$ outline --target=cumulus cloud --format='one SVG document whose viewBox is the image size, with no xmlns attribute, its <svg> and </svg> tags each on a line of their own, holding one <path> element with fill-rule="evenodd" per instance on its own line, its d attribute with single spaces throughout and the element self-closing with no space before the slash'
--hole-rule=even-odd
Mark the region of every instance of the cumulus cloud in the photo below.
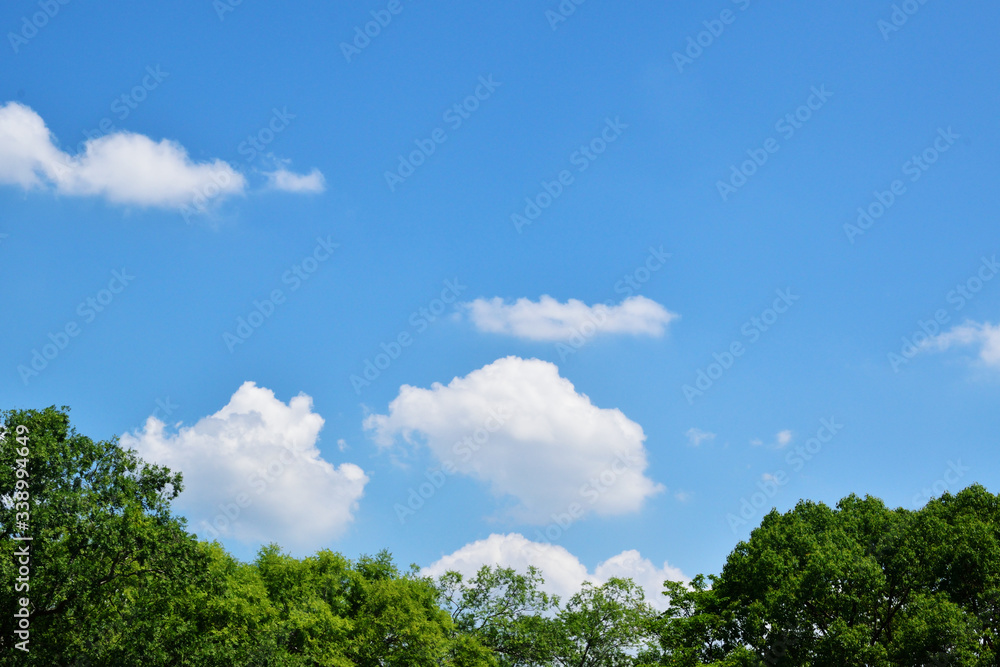
<svg viewBox="0 0 1000 667">
<path fill-rule="evenodd" d="M 581 336 L 588 337 L 598 333 L 644 335 L 658 337 L 663 335 L 668 324 L 678 316 L 651 299 L 641 296 L 628 297 L 619 305 L 596 304 L 591 306 L 572 298 L 564 304 L 545 294 L 537 303 L 523 297 L 510 305 L 498 297 L 489 300 L 481 298 L 462 305 L 477 329 L 484 332 L 497 333 L 535 341 L 562 341 Z"/>
<path fill-rule="evenodd" d="M 979 347 L 979 358 L 985 365 L 1000 368 L 1000 324 L 979 323 L 968 321 L 949 330 L 932 338 L 922 345 L 922 349 L 935 350 L 946 350 L 954 346 L 966 346 L 973 345 Z"/>
<path fill-rule="evenodd" d="M 171 434 L 156 417 L 149 417 L 143 429 L 121 437 L 122 445 L 136 450 L 143 459 L 183 473 L 185 487 L 175 504 L 189 519 L 192 530 L 202 537 L 213 538 L 216 533 L 248 543 L 274 541 L 296 548 L 312 550 L 325 546 L 344 531 L 354 515 L 368 479 L 360 467 L 347 462 L 336 466 L 325 460 L 316 446 L 324 419 L 312 411 L 312 398 L 301 393 L 285 404 L 269 390 L 246 381 L 234 394 L 227 405 L 217 412 Z"/>
<path fill-rule="evenodd" d="M 315 167 L 309 174 L 298 174 L 284 168 L 280 168 L 275 171 L 266 173 L 271 189 L 297 193 L 320 193 L 325 191 L 325 179 L 322 173 Z"/>
<path fill-rule="evenodd" d="M 698 428 L 692 427 L 686 432 L 686 436 L 688 439 L 688 445 L 695 447 L 699 447 L 704 442 L 713 440 L 716 436 L 716 434 L 702 430 Z"/>
<path fill-rule="evenodd" d="M 143 135 L 126 132 L 117 132 L 86 141 L 80 154 L 72 156 L 57 148 L 49 130 L 40 116 L 30 108 L 14 101 L 0 107 L 0 183 L 17 185 L 25 189 L 51 188 L 58 194 L 100 196 L 115 204 L 178 208 L 191 204 L 197 194 L 210 198 L 243 193 L 245 186 L 245 178 L 224 161 L 192 162 L 182 145 L 166 139 L 157 142 Z"/>
<path fill-rule="evenodd" d="M 627 550 L 600 563 L 590 572 L 579 559 L 563 547 L 549 543 L 531 541 L 520 534 L 492 534 L 488 538 L 471 543 L 440 559 L 422 570 L 422 575 L 437 577 L 448 571 L 458 571 L 468 578 L 472 576 L 484 565 L 508 567 L 523 573 L 532 565 L 540 569 L 545 582 L 542 588 L 547 592 L 558 596 L 564 601 L 579 590 L 586 580 L 600 585 L 612 577 L 631 578 L 645 589 L 647 601 L 660 610 L 666 609 L 667 601 L 662 594 L 664 581 L 669 580 L 689 582 L 689 578 L 678 569 L 665 562 L 660 568 L 635 550 Z"/>
<path fill-rule="evenodd" d="M 620 410 L 599 408 L 561 376 L 554 363 L 511 356 L 497 361 L 445 385 L 436 382 L 428 389 L 403 385 L 385 415 L 370 415 L 363 424 L 381 448 L 390 448 L 399 441 L 414 446 L 423 442 L 448 470 L 473 477 L 488 484 L 493 494 L 516 502 L 512 512 L 520 521 L 547 523 L 555 515 L 571 514 L 576 519 L 590 512 L 606 516 L 638 511 L 646 499 L 664 488 L 642 474 L 647 466 L 642 426 L 628 419 Z"/>
</svg>

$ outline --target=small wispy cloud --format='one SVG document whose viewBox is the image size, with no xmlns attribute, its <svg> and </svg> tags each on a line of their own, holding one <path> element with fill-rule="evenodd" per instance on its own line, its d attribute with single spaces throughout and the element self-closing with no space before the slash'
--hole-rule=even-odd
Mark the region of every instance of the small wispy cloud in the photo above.
<svg viewBox="0 0 1000 667">
<path fill-rule="evenodd" d="M 794 434 L 791 430 L 785 429 L 775 434 L 774 441 L 767 446 L 772 449 L 782 449 L 788 446 L 793 440 Z M 750 444 L 755 447 L 760 447 L 765 445 L 765 441 L 759 438 L 754 438 L 750 440 Z"/>
<path fill-rule="evenodd" d="M 685 434 L 688 440 L 688 444 L 693 447 L 699 447 L 704 442 L 713 440 L 717 435 L 714 433 L 708 432 L 698 428 L 693 427 L 688 429 Z"/>
<path fill-rule="evenodd" d="M 322 173 L 315 168 L 307 174 L 298 174 L 282 167 L 275 171 L 265 173 L 268 179 L 269 187 L 276 190 L 298 193 L 320 193 L 326 191 L 325 179 Z"/>
</svg>

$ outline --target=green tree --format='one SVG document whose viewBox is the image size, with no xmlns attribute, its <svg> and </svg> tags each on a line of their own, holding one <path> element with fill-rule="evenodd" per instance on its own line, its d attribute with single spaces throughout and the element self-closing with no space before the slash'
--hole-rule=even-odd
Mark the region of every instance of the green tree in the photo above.
<svg viewBox="0 0 1000 667">
<path fill-rule="evenodd" d="M 116 440 L 97 442 L 78 434 L 70 425 L 66 408 L 38 410 L 7 411 L 1 416 L 9 434 L 0 454 L 0 489 L 5 494 L 0 503 L 0 605 L 3 614 L 0 651 L 4 664 L 65 665 L 88 653 L 99 657 L 121 652 L 133 636 L 136 600 L 153 595 L 171 598 L 204 571 L 204 555 L 184 528 L 184 521 L 171 514 L 168 503 L 182 490 L 181 476 L 158 466 L 145 465 L 134 453 L 118 447 Z M 29 653 L 15 649 L 12 618 L 17 600 L 23 597 L 29 599 Z M 26 544 L 12 539 L 17 532 L 30 533 L 30 589 L 15 591 L 19 559 L 13 555 Z M 13 496 L 16 479 L 26 481 L 27 505 L 17 505 Z"/>
<path fill-rule="evenodd" d="M 447 572 L 437 581 L 443 606 L 451 612 L 455 622 L 455 633 L 473 637 L 493 652 L 499 665 L 503 667 L 522 667 L 530 665 L 547 664 L 551 661 L 557 632 L 551 615 L 545 616 L 558 605 L 558 598 L 549 596 L 539 589 L 543 582 L 540 570 L 530 566 L 526 574 L 520 574 L 513 569 L 487 565 L 482 567 L 470 580 L 464 582 L 463 575 L 455 571 Z"/>
<path fill-rule="evenodd" d="M 637 656 L 646 648 L 651 635 L 651 622 L 656 612 L 644 601 L 644 589 L 630 579 L 612 578 L 600 586 L 584 581 L 581 591 L 573 595 L 557 615 L 559 638 L 553 662 L 561 667 L 622 667 L 638 664 Z"/>
<path fill-rule="evenodd" d="M 772 510 L 747 541 L 736 546 L 719 576 L 697 577 L 689 588 L 675 581 L 666 585 L 671 607 L 658 624 L 661 648 L 658 663 L 669 665 L 819 665 L 823 666 L 956 665 L 996 665 L 1000 580 L 1000 499 L 976 484 L 954 496 L 947 494 L 916 511 L 889 509 L 879 499 L 850 495 L 834 507 L 803 501 L 785 515 Z"/>
<path fill-rule="evenodd" d="M 431 580 L 397 570 L 388 552 L 353 562 L 328 550 L 300 560 L 284 554 L 275 544 L 261 549 L 254 563 L 240 563 L 216 543 L 199 542 L 185 530 L 185 521 L 171 514 L 170 503 L 183 489 L 181 476 L 159 466 L 147 465 L 115 440 L 96 442 L 74 432 L 65 411 L 52 408 L 42 411 L 10 411 L 3 415 L 9 436 L 0 454 L 0 488 L 29 496 L 0 496 L 0 601 L 5 621 L 0 643 L 0 665 L 186 666 L 483 667 L 492 664 L 490 653 L 472 636 L 456 632 L 451 616 L 437 604 L 438 592 Z M 11 621 L 18 597 L 29 596 L 30 652 L 15 650 Z M 24 531 L 30 534 L 30 591 L 16 591 L 21 543 L 13 538 Z M 14 486 L 21 468 L 22 489 Z"/>
<path fill-rule="evenodd" d="M 429 578 L 419 577 L 415 566 L 405 575 L 401 576 L 387 552 L 382 552 L 376 558 L 361 558 L 356 566 L 357 575 L 353 580 L 348 596 L 355 624 L 351 639 L 351 656 L 358 667 L 427 667 L 444 664 L 468 667 L 489 665 L 489 653 L 472 638 L 455 636 L 452 617 L 438 605 L 439 592 Z"/>
</svg>

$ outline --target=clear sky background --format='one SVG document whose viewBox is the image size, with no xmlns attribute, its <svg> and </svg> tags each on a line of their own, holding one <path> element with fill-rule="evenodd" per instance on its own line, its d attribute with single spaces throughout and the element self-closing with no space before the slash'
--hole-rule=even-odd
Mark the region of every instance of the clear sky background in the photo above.
<svg viewBox="0 0 1000 667">
<path fill-rule="evenodd" d="M 439 569 L 495 561 L 596 578 L 629 572 L 644 581 L 713 572 L 772 506 L 787 511 L 801 498 L 832 503 L 852 492 L 908 508 L 976 481 L 1000 490 L 997 405 L 1000 394 L 1000 298 L 998 218 L 998 6 L 916 2 L 766 3 L 750 0 L 691 3 L 534 1 L 519 3 L 325 2 L 39 3 L 18 0 L 0 8 L 0 256 L 0 406 L 22 408 L 69 405 L 77 428 L 96 439 L 121 435 L 147 459 L 181 469 L 189 483 L 177 506 L 200 536 L 216 520 L 221 541 L 243 559 L 273 539 L 300 556 L 325 547 L 353 556 L 389 549 L 399 561 Z M 454 442 L 492 426 L 478 452 L 457 457 Z M 416 511 L 410 491 L 445 475 Z M 266 318 L 251 313 L 277 289 L 283 299 Z M 242 493 L 249 502 L 232 521 L 218 518 Z M 392 360 L 379 354 L 402 334 L 409 343 Z M 553 518 L 576 503 L 581 514 L 560 528 Z M 514 411 L 502 424 L 486 420 L 501 404 Z M 605 473 L 597 495 L 583 488 Z M 238 330 L 240 317 L 263 325 Z"/>
</svg>

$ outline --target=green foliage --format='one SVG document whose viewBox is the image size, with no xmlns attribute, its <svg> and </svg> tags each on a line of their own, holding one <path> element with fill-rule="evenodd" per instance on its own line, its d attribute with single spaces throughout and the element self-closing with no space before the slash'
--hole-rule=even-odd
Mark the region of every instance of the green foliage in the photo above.
<svg viewBox="0 0 1000 667">
<path fill-rule="evenodd" d="M 644 600 L 643 588 L 628 579 L 612 578 L 599 587 L 585 581 L 581 591 L 571 597 L 566 606 L 557 615 L 558 630 L 554 664 L 567 667 L 623 667 L 635 664 L 634 654 L 645 646 L 649 637 L 654 611 Z"/>
<path fill-rule="evenodd" d="M 96 443 L 71 429 L 67 414 L 51 408 L 43 411 L 8 412 L 2 416 L 8 431 L 8 443 L 0 453 L 0 489 L 13 490 L 18 458 L 27 458 L 31 563 L 30 590 L 15 593 L 16 564 L 13 553 L 25 543 L 15 541 L 17 508 L 8 495 L 0 507 L 0 608 L 4 609 L 0 646 L 7 664 L 62 665 L 89 650 L 102 657 L 120 654 L 147 622 L 135 623 L 136 617 L 149 612 L 136 609 L 139 599 L 155 606 L 180 594 L 203 567 L 203 559 L 192 536 L 185 531 L 183 521 L 170 514 L 169 503 L 182 489 L 181 477 L 161 467 L 147 465 L 113 441 Z M 26 595 L 30 600 L 30 655 L 13 649 L 12 615 L 16 599 Z M 24 431 L 28 457 L 18 455 L 12 442 L 19 429 Z M 161 649 L 148 647 L 151 655 Z"/>
<path fill-rule="evenodd" d="M 455 619 L 456 631 L 473 637 L 493 652 L 497 664 L 503 667 L 516 667 L 524 665 L 543 664 L 550 660 L 553 653 L 553 633 L 552 621 L 543 615 L 558 604 L 558 598 L 552 597 L 538 589 L 543 582 L 539 569 L 532 567 L 523 575 L 510 568 L 484 566 L 466 583 L 459 572 L 448 572 L 437 582 L 442 602 Z"/>
<path fill-rule="evenodd" d="M 835 507 L 803 501 L 785 515 L 772 511 L 746 542 L 738 544 L 718 577 L 698 578 L 689 589 L 675 583 L 667 586 L 671 607 L 659 623 L 661 665 L 711 665 L 734 664 L 873 666 L 908 665 L 995 665 L 997 660 L 998 606 L 1000 591 L 1000 499 L 976 484 L 953 496 L 947 494 L 917 511 L 892 510 L 876 499 L 851 495 Z"/>
<path fill-rule="evenodd" d="M 436 581 L 399 570 L 387 552 L 352 561 L 327 549 L 300 560 L 269 544 L 248 564 L 236 560 L 218 543 L 197 542 L 169 506 L 183 487 L 181 475 L 144 462 L 113 440 L 98 443 L 73 431 L 66 410 L 4 412 L 8 441 L 0 452 L 0 666 L 279 667 L 696 667 L 827 666 L 846 667 L 929 666 L 978 667 L 997 664 L 1000 632 L 1000 498 L 977 486 L 932 501 L 918 511 L 891 509 L 875 498 L 848 496 L 834 507 L 803 501 L 787 514 L 769 513 L 747 541 L 737 544 L 719 575 L 696 577 L 690 584 L 665 582 L 668 611 L 655 614 L 638 585 L 627 579 L 612 579 L 601 585 L 587 583 L 564 604 L 544 592 L 541 572 L 486 566 L 468 580 L 451 571 Z M 13 613 L 22 597 L 30 598 L 30 653 L 14 649 Z M 30 537 L 30 591 L 17 591 L 21 527 L 26 517 Z M 27 481 L 28 506 L 17 506 L 9 493 L 19 478 Z"/>
</svg>

